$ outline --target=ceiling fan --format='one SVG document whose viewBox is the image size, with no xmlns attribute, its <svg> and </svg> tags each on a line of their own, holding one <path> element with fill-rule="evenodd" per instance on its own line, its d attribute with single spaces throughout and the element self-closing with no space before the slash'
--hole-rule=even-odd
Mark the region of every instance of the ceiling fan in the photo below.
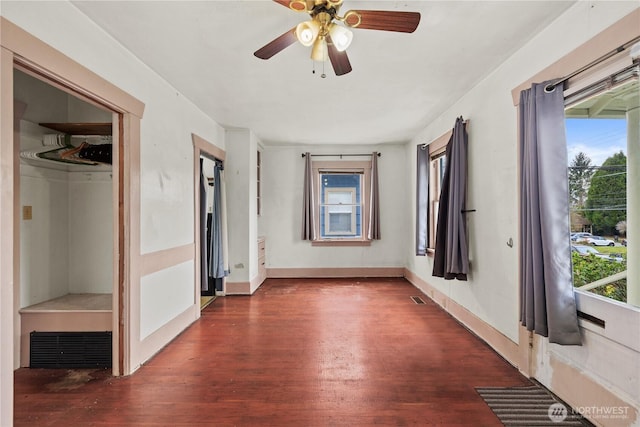
<svg viewBox="0 0 640 427">
<path fill-rule="evenodd" d="M 370 10 L 349 10 L 342 16 L 337 15 L 344 0 L 272 0 L 297 12 L 307 12 L 312 19 L 301 23 L 265 45 L 253 53 L 256 57 L 267 60 L 297 41 L 306 47 L 312 46 L 311 57 L 314 61 L 325 61 L 329 59 L 337 76 L 349 73 L 352 69 L 346 51 L 352 40 L 353 34 L 349 28 L 368 29 L 410 33 L 414 32 L 420 21 L 420 13 L 414 12 Z"/>
</svg>

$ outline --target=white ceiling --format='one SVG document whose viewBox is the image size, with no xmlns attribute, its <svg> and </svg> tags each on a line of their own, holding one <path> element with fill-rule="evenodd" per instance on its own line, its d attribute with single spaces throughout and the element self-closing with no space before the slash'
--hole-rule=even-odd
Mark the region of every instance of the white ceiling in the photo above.
<svg viewBox="0 0 640 427">
<path fill-rule="evenodd" d="M 337 78 L 327 61 L 325 78 L 320 77 L 322 65 L 316 63 L 316 73 L 312 75 L 313 63 L 309 58 L 310 50 L 296 43 L 267 61 L 253 57 L 253 52 L 308 17 L 269 0 L 208 1 L 72 1 L 78 8 L 222 126 L 249 128 L 266 144 L 370 144 L 406 142 L 572 4 L 575 1 L 373 1 L 345 0 L 340 15 L 351 9 L 397 10 L 421 12 L 422 18 L 417 30 L 411 34 L 355 29 L 353 42 L 347 52 L 354 71 Z"/>
</svg>

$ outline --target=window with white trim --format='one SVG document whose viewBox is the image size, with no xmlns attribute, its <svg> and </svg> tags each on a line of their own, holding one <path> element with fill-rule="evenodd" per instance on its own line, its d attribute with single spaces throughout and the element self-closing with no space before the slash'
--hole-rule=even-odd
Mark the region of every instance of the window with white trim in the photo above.
<svg viewBox="0 0 640 427">
<path fill-rule="evenodd" d="M 318 238 L 314 243 L 369 242 L 366 238 L 370 192 L 370 183 L 371 161 L 366 161 L 313 161 L 317 224 L 315 224 Z"/>
</svg>

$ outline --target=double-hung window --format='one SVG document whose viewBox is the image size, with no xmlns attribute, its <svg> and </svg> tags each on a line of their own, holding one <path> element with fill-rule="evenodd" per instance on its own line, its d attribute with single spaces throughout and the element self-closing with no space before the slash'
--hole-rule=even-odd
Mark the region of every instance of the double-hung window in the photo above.
<svg viewBox="0 0 640 427">
<path fill-rule="evenodd" d="M 427 145 L 422 145 L 418 146 L 418 153 L 425 151 L 428 159 L 428 172 L 423 173 L 419 172 L 417 176 L 417 206 L 422 203 L 420 198 L 425 197 L 424 208 L 418 207 L 416 214 L 418 216 L 416 225 L 417 229 L 416 242 L 417 255 L 426 255 L 428 251 L 432 254 L 435 247 L 435 240 L 440 194 L 446 165 L 446 146 L 451 136 L 451 132 L 447 132 Z M 424 193 L 427 189 L 428 194 Z"/>
<path fill-rule="evenodd" d="M 316 190 L 316 234 L 319 238 L 313 242 L 319 244 L 338 243 L 367 244 L 366 232 L 368 223 L 368 211 L 370 196 L 370 181 L 371 161 L 313 161 L 314 175 L 314 186 Z"/>
<path fill-rule="evenodd" d="M 627 244 L 628 236 L 639 230 L 637 221 L 638 213 L 632 211 L 635 206 L 630 201 L 640 199 L 637 179 L 639 164 L 636 159 L 640 158 L 640 86 L 639 82 L 640 64 L 636 63 L 591 84 L 581 86 L 578 80 L 565 91 L 565 109 L 568 158 L 568 171 L 573 280 L 575 287 L 620 301 L 627 302 L 628 288 L 627 269 L 629 257 L 636 246 Z M 640 293 L 636 284 L 635 293 Z"/>
</svg>

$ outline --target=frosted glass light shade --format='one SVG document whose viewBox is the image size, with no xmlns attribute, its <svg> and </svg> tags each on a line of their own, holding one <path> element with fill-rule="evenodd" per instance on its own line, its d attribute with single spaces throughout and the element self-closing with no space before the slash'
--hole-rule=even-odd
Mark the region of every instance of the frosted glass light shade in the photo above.
<svg viewBox="0 0 640 427">
<path fill-rule="evenodd" d="M 316 39 L 318 35 L 320 27 L 319 23 L 314 20 L 308 20 L 310 21 L 303 22 L 297 25 L 295 33 L 298 40 L 301 44 L 308 47 L 312 45 Z"/>
<path fill-rule="evenodd" d="M 311 54 L 311 58 L 315 61 L 326 61 L 328 58 L 328 50 L 326 41 L 324 37 L 320 37 L 314 42 Z"/>
<path fill-rule="evenodd" d="M 342 26 L 333 23 L 330 29 L 330 35 L 334 45 L 338 51 L 343 51 L 347 49 L 350 45 L 352 41 L 353 37 L 353 33 L 348 29 Z"/>
</svg>

